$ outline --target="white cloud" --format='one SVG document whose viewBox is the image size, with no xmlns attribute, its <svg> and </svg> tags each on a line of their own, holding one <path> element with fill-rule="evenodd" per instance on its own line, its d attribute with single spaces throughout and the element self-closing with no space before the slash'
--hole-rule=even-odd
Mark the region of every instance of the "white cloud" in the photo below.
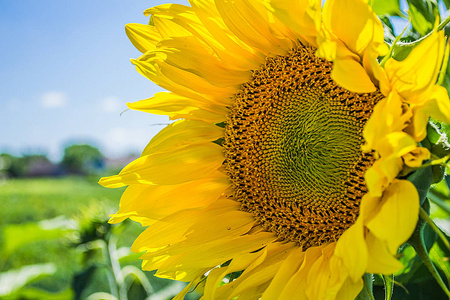
<svg viewBox="0 0 450 300">
<path fill-rule="evenodd" d="M 126 109 L 127 108 L 124 101 L 122 101 L 117 97 L 109 97 L 102 99 L 100 102 L 100 107 L 101 111 L 111 113 L 118 113 Z"/>
<path fill-rule="evenodd" d="M 112 128 L 106 133 L 104 141 L 104 145 L 111 156 L 120 156 L 126 154 L 130 152 L 142 151 L 149 141 L 151 136 L 143 129 L 133 130 L 129 130 L 124 128 L 116 127 L 117 128 Z"/>
<path fill-rule="evenodd" d="M 43 107 L 48 108 L 54 108 L 63 107 L 67 105 L 68 101 L 67 96 L 65 93 L 56 91 L 51 91 L 44 93 L 41 97 L 40 102 Z"/>
</svg>

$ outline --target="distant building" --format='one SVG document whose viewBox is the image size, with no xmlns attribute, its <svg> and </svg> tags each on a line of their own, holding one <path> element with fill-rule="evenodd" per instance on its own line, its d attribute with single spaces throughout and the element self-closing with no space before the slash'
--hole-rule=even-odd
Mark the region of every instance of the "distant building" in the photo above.
<svg viewBox="0 0 450 300">
<path fill-rule="evenodd" d="M 134 160 L 140 157 L 139 156 L 135 154 L 131 154 L 125 157 L 115 158 L 105 158 L 104 163 L 104 168 L 105 170 L 109 170 L 115 172 L 117 172 L 124 168 L 125 166 Z"/>
</svg>

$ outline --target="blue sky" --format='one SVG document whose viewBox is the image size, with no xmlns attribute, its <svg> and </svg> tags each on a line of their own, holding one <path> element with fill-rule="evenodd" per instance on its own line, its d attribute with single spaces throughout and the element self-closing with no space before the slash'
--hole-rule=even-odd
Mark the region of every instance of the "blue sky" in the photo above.
<svg viewBox="0 0 450 300">
<path fill-rule="evenodd" d="M 74 1 L 40 0 L 0 0 L 0 35 L 2 40 L 0 50 L 0 152 L 7 152 L 19 155 L 23 153 L 45 153 L 54 160 L 60 159 L 64 147 L 71 143 L 88 142 L 97 146 L 107 155 L 116 157 L 132 152 L 139 153 L 154 134 L 163 127 L 158 123 L 168 123 L 167 118 L 134 111 L 128 111 L 120 115 L 126 108 L 125 103 L 147 98 L 161 89 L 136 72 L 129 59 L 138 57 L 140 53 L 132 46 L 125 34 L 124 27 L 126 23 L 147 23 L 149 19 L 141 13 L 147 8 L 159 4 L 163 1 L 135 0 L 131 1 L 115 0 L 78 0 Z M 183 3 L 187 1 L 169 1 Z"/>
<path fill-rule="evenodd" d="M 153 0 L 74 0 L 70 1 L 48 0 L 0 0 L 0 35 L 2 39 L 0 50 L 0 152 L 7 152 L 19 155 L 23 153 L 44 153 L 54 160 L 60 160 L 64 147 L 72 143 L 90 143 L 100 148 L 106 156 L 117 157 L 133 152 L 140 153 L 147 143 L 168 121 L 166 117 L 131 111 L 119 114 L 126 109 L 125 103 L 147 98 L 161 89 L 137 73 L 128 59 L 141 55 L 128 40 L 123 27 L 128 23 L 147 23 L 149 19 L 141 13 L 147 8 L 164 2 Z M 180 0 L 167 2 L 187 4 Z"/>
</svg>

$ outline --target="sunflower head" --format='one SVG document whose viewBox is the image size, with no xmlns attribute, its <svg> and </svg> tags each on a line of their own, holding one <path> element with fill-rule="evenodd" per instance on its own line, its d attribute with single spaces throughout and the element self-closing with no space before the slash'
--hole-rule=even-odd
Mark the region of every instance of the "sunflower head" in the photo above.
<svg viewBox="0 0 450 300">
<path fill-rule="evenodd" d="M 143 252 L 143 269 L 158 269 L 157 276 L 191 282 L 176 298 L 181 300 L 190 288 L 203 282 L 205 299 L 352 299 L 362 290 L 364 273 L 391 274 L 403 267 L 397 259 L 397 250 L 412 235 L 418 219 L 420 203 L 418 190 L 406 177 L 430 157 L 430 152 L 418 142 L 424 139 L 429 116 L 449 123 L 450 107 L 446 90 L 435 84 L 443 54 L 443 32 L 432 33 L 402 61 L 390 59 L 383 35 L 383 26 L 369 5 L 363 0 L 329 0 L 321 10 L 320 0 L 287 0 L 192 0 L 190 6 L 171 4 L 149 8 L 145 13 L 151 16 L 149 25 L 129 24 L 126 31 L 133 44 L 144 54 L 133 62 L 139 72 L 168 91 L 129 105 L 131 109 L 166 115 L 175 120 L 152 139 L 140 158 L 123 169 L 118 175 L 102 179 L 100 183 L 110 187 L 129 185 L 122 198 L 119 211 L 110 220 L 117 223 L 129 217 L 148 227 L 132 246 L 134 251 Z M 417 60 L 428 52 L 427 61 L 417 66 Z"/>
</svg>

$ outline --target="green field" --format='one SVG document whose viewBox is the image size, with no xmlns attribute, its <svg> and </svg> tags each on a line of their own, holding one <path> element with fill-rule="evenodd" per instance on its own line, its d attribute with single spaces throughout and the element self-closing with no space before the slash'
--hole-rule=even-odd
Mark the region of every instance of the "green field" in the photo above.
<svg viewBox="0 0 450 300">
<path fill-rule="evenodd" d="M 22 267 L 36 264 L 53 263 L 57 267 L 57 271 L 51 275 L 34 281 L 27 285 L 31 287 L 54 293 L 66 292 L 68 299 L 73 297 L 74 276 L 83 274 L 84 285 L 83 298 L 95 292 L 111 292 L 104 260 L 100 251 L 86 250 L 96 243 L 87 242 L 82 244 L 78 240 L 88 241 L 103 238 L 98 236 L 102 231 L 115 232 L 118 237 L 118 248 L 127 249 L 143 229 L 140 225 L 130 221 L 121 226 L 119 235 L 117 225 L 110 226 L 106 222 L 109 213 L 113 213 L 118 209 L 120 197 L 124 189 L 106 189 L 97 184 L 98 178 L 70 177 L 60 178 L 14 179 L 0 182 L 0 254 L 0 273 L 18 269 Z M 66 231 L 59 236 L 34 241 L 36 222 L 59 217 L 79 228 Z M 155 292 L 168 287 L 173 282 L 153 277 L 150 272 L 145 272 Z M 120 261 L 121 265 L 140 266 L 139 254 L 129 255 Z M 16 236 L 6 241 L 6 231 L 12 227 L 19 228 Z M 13 251 L 7 251 L 11 246 L 11 242 L 21 241 L 25 240 L 20 247 L 15 247 Z M 137 293 L 133 299 L 145 298 L 139 290 L 135 289 Z M 12 297 L 7 299 L 20 299 Z M 80 224 L 83 230 L 79 230 Z"/>
<path fill-rule="evenodd" d="M 18 224 L 28 222 L 33 222 L 51 218 L 61 215 L 65 215 L 69 217 L 74 217 L 79 214 L 82 207 L 95 203 L 107 206 L 113 211 L 118 209 L 118 205 L 120 197 L 124 189 L 110 189 L 104 188 L 97 184 L 96 178 L 89 179 L 81 177 L 25 179 L 15 179 L 6 181 L 0 185 L 0 226 L 7 224 Z"/>
</svg>

